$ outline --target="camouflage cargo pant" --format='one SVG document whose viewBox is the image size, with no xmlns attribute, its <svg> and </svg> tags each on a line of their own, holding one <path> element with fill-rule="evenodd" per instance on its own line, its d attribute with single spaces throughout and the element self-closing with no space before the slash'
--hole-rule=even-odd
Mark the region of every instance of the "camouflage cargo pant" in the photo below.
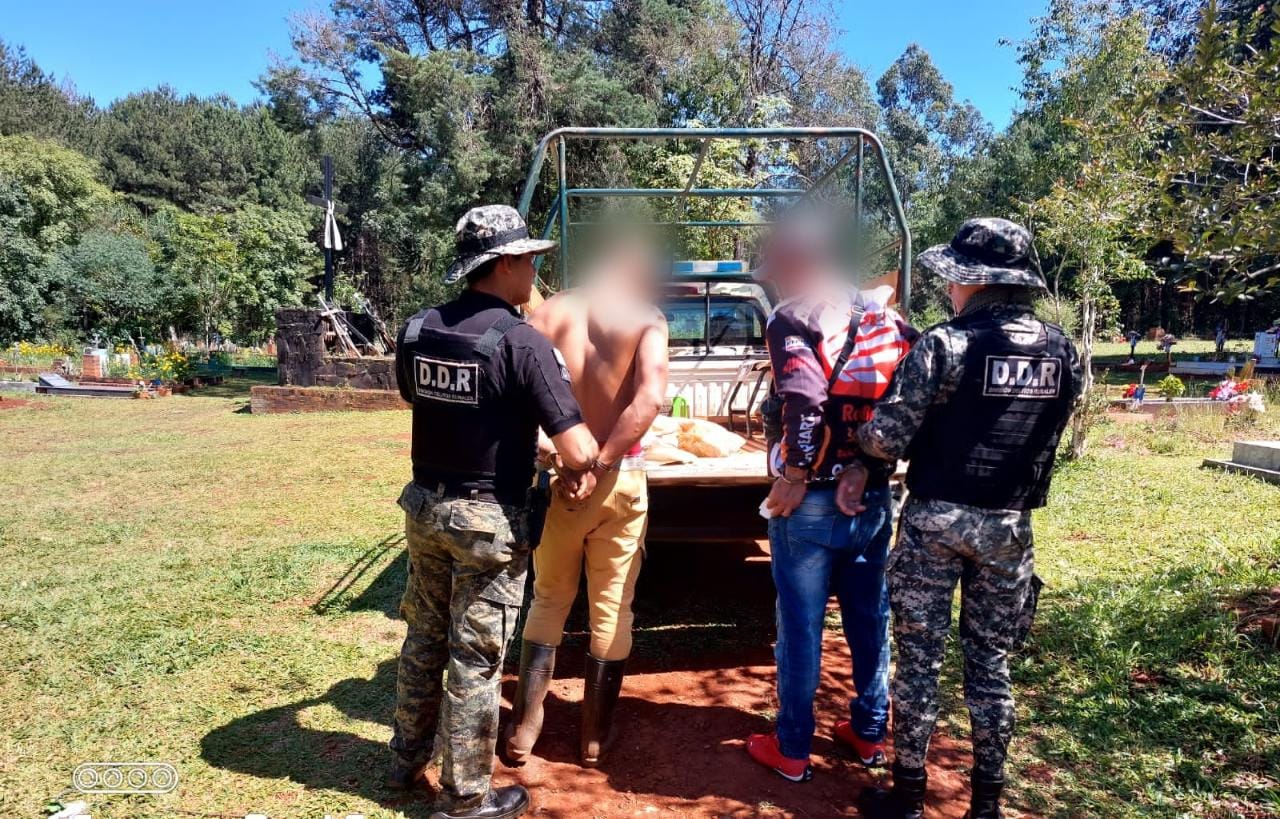
<svg viewBox="0 0 1280 819">
<path fill-rule="evenodd" d="M 1002 772 L 1015 717 L 1007 658 L 1015 638 L 1033 573 L 1033 551 L 1030 512 L 987 510 L 941 501 L 910 498 L 903 512 L 898 543 L 888 558 L 887 571 L 898 661 L 892 688 L 893 732 L 897 763 L 910 768 L 923 766 L 938 714 L 938 680 L 951 623 L 952 603 L 957 580 L 961 587 L 961 643 L 964 659 L 965 700 L 970 713 L 975 769 L 992 776 Z"/>
<path fill-rule="evenodd" d="M 492 503 L 446 498 L 415 483 L 407 485 L 398 502 L 405 511 L 410 573 L 400 609 L 408 628 L 399 661 L 394 733 L 390 746 L 408 764 L 422 762 L 434 754 L 437 733 L 445 745 L 442 751 L 441 788 L 457 807 L 480 801 L 488 791 L 497 736 L 502 661 L 522 604 L 529 557 L 524 510 Z"/>
</svg>

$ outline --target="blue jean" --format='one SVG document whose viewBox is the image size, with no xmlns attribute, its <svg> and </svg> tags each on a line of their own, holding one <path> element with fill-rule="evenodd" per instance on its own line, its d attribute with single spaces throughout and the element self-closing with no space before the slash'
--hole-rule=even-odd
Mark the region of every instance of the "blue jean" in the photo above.
<svg viewBox="0 0 1280 819">
<path fill-rule="evenodd" d="M 778 700 L 777 734 L 782 754 L 792 758 L 808 758 L 815 726 L 813 703 L 819 682 L 824 618 L 828 599 L 833 589 L 840 605 L 844 633 L 852 653 L 855 696 L 849 703 L 852 730 L 862 738 L 875 742 L 884 739 L 888 715 L 889 605 L 884 571 L 892 528 L 890 495 L 887 488 L 868 491 L 863 499 L 866 511 L 855 517 L 846 516 L 836 508 L 834 488 L 811 488 L 790 517 L 773 517 L 768 524 L 776 591 Z"/>
</svg>

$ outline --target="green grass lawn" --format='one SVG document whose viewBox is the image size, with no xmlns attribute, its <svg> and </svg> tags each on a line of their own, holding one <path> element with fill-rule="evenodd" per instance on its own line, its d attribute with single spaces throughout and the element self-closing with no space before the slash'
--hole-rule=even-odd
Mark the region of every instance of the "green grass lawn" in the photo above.
<svg viewBox="0 0 1280 819">
<path fill-rule="evenodd" d="M 1173 348 L 1173 356 L 1175 360 L 1187 360 L 1198 358 L 1212 361 L 1216 350 L 1213 338 L 1207 339 L 1187 339 L 1179 341 Z M 1098 363 L 1121 363 L 1128 360 L 1130 347 L 1127 342 L 1096 341 L 1094 345 L 1094 357 Z M 1227 356 L 1236 356 L 1237 361 L 1242 362 L 1246 356 L 1252 355 L 1254 347 L 1253 339 L 1228 339 L 1223 348 Z M 1148 359 L 1155 361 L 1163 361 L 1166 355 L 1157 349 L 1156 342 L 1144 339 L 1139 341 L 1136 350 L 1136 360 Z"/>
<path fill-rule="evenodd" d="M 174 763 L 183 783 L 173 795 L 94 800 L 93 817 L 204 815 L 400 815 L 379 788 L 394 676 L 382 672 L 397 650 L 403 626 L 389 616 L 401 581 L 387 579 L 402 518 L 393 502 L 407 473 L 407 412 L 256 416 L 245 413 L 244 384 L 229 382 L 214 392 L 155 401 L 36 399 L 30 407 L 0 410 L 0 723 L 0 817 L 31 816 L 68 789 L 75 764 L 96 760 L 154 760 Z M 1016 662 L 1021 722 L 1013 750 L 1014 796 L 1019 805 L 1047 816 L 1269 816 L 1280 811 L 1280 655 L 1252 631 L 1240 632 L 1233 606 L 1252 592 L 1280 587 L 1280 486 L 1198 468 L 1201 457 L 1226 453 L 1231 437 L 1277 437 L 1280 422 L 1274 409 L 1260 429 L 1229 429 L 1218 416 L 1193 416 L 1174 422 L 1108 424 L 1095 431 L 1091 456 L 1060 470 L 1049 508 L 1037 514 L 1040 571 L 1049 584 L 1033 644 Z M 965 726 L 954 650 L 947 667 L 948 721 Z M 280 769 L 246 771 L 239 761 L 249 747 L 278 754 Z"/>
</svg>

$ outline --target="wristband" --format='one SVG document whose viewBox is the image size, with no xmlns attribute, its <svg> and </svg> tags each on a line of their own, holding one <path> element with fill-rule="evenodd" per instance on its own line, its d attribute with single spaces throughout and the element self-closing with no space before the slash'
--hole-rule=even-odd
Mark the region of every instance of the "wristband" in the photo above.
<svg viewBox="0 0 1280 819">
<path fill-rule="evenodd" d="M 591 465 L 590 469 L 600 471 L 605 473 L 617 471 L 621 462 L 617 462 L 611 466 L 605 464 L 596 458 Z"/>
</svg>

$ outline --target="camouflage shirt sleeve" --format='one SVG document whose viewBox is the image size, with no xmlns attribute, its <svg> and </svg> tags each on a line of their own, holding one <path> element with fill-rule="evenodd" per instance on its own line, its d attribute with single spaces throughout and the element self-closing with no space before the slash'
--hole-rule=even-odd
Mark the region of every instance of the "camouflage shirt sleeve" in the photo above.
<svg viewBox="0 0 1280 819">
<path fill-rule="evenodd" d="M 939 325 L 923 334 L 898 366 L 884 396 L 877 403 L 871 419 L 858 429 L 859 445 L 867 455 L 893 462 L 903 457 L 931 406 L 946 401 L 954 391 L 961 378 L 963 366 L 963 350 L 958 347 L 957 341 L 945 326 Z"/>
</svg>

